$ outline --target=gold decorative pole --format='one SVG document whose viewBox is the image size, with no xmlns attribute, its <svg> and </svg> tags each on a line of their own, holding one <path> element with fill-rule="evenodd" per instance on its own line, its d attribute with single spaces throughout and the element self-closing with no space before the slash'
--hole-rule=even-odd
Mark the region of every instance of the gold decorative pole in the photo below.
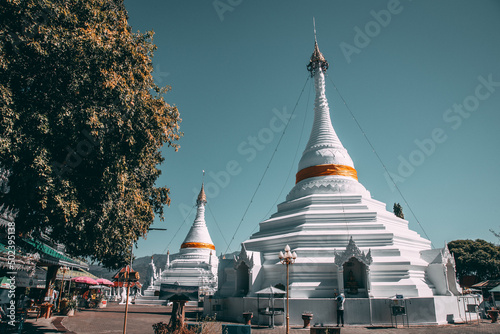
<svg viewBox="0 0 500 334">
<path fill-rule="evenodd" d="M 286 307 L 287 311 L 286 316 L 286 333 L 289 334 L 289 264 L 287 261 L 286 266 L 286 281 L 287 279 L 286 286 L 286 296 L 287 294 Z"/>
<path fill-rule="evenodd" d="M 126 302 L 124 319 L 123 334 L 126 334 L 127 318 L 128 310 L 129 298 L 130 288 L 130 284 L 132 281 L 136 282 L 139 278 L 138 273 L 136 272 L 132 272 L 133 252 L 133 246 L 134 242 L 132 241 L 131 240 L 130 264 L 129 268 L 125 272 L 126 278 L 124 279 L 124 283 L 127 282 L 127 287 Z M 149 231 L 154 230 L 165 231 L 168 229 L 162 228 L 150 228 L 146 229 Z M 134 275 L 138 275 L 132 279 L 130 276 L 131 271 Z"/>
<path fill-rule="evenodd" d="M 60 292 L 58 298 L 58 303 L 57 308 L 59 311 L 60 303 L 62 296 L 64 285 L 64 279 L 65 273 L 68 268 L 64 266 L 60 268 L 63 274 L 61 284 Z"/>
<path fill-rule="evenodd" d="M 124 273 L 124 283 L 127 282 L 127 287 L 126 302 L 124 320 L 123 330 L 123 334 L 126 334 L 127 319 L 128 309 L 129 300 L 130 282 L 130 272 L 132 267 L 133 255 L 133 241 L 131 244 L 130 263 L 128 270 L 127 267 Z"/>
<path fill-rule="evenodd" d="M 294 252 L 292 253 L 290 249 L 289 245 L 286 245 L 284 254 L 280 250 L 279 256 L 280 262 L 285 265 L 286 265 L 286 293 L 287 297 L 286 306 L 286 334 L 290 334 L 289 323 L 289 265 L 293 264 L 297 258 L 297 254 Z"/>
</svg>

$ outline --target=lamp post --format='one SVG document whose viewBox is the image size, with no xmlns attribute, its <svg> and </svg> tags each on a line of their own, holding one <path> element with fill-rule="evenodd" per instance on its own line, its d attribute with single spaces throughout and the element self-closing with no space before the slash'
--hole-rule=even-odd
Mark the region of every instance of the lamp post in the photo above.
<svg viewBox="0 0 500 334">
<path fill-rule="evenodd" d="M 64 277 L 67 270 L 68 272 L 69 268 L 65 266 L 61 267 L 61 269 L 63 274 L 61 282 L 61 286 L 60 291 L 58 298 L 58 302 L 57 309 L 59 309 L 64 287 Z"/>
<path fill-rule="evenodd" d="M 123 334 L 126 334 L 127 321 L 128 307 L 129 302 L 130 284 L 130 272 L 132 268 L 133 256 L 133 240 L 131 243 L 130 264 L 130 266 L 129 267 L 125 269 L 124 276 L 124 285 L 126 281 L 127 286 L 126 299 L 125 310 L 124 321 L 123 330 Z"/>
<path fill-rule="evenodd" d="M 286 245 L 284 254 L 280 250 L 279 256 L 280 262 L 285 265 L 286 265 L 286 294 L 287 298 L 286 305 L 286 334 L 289 334 L 289 265 L 293 264 L 297 258 L 297 254 L 294 252 L 292 253 L 290 249 L 289 245 Z"/>
<path fill-rule="evenodd" d="M 124 284 L 126 280 L 127 288 L 126 301 L 124 318 L 123 333 L 124 334 L 126 334 L 127 323 L 128 305 L 129 301 L 130 285 L 131 281 L 130 272 L 132 271 L 133 253 L 133 241 L 131 242 L 130 263 L 129 270 L 127 271 L 126 269 L 126 277 L 124 280 Z M 148 228 L 148 231 L 155 230 L 161 231 L 165 231 L 168 229 L 162 228 Z"/>
</svg>

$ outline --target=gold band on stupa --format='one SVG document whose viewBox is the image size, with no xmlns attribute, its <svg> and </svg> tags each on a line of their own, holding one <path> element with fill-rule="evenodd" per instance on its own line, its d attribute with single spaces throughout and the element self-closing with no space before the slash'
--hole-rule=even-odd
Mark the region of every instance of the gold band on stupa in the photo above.
<svg viewBox="0 0 500 334">
<path fill-rule="evenodd" d="M 296 174 L 296 183 L 308 178 L 322 176 L 334 175 L 347 176 L 352 178 L 358 181 L 357 175 L 357 171 L 352 167 L 344 165 L 330 164 L 326 165 L 320 165 L 308 167 L 301 170 Z"/>
<path fill-rule="evenodd" d="M 188 243 L 183 243 L 181 246 L 181 248 L 205 248 L 215 250 L 215 246 L 213 244 L 197 242 L 186 242 Z"/>
</svg>

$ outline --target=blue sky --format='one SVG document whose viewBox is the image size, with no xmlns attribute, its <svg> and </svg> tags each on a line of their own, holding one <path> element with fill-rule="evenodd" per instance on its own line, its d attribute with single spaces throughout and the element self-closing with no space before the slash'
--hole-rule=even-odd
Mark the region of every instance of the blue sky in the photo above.
<svg viewBox="0 0 500 334">
<path fill-rule="evenodd" d="M 155 31 L 154 41 L 158 48 L 154 56 L 155 80 L 160 85 L 172 85 L 172 90 L 166 97 L 168 103 L 176 105 L 181 111 L 183 136 L 178 153 L 165 147 L 160 184 L 171 188 L 172 204 L 166 210 L 166 220 L 152 226 L 168 228 L 167 232 L 153 231 L 134 251 L 137 256 L 177 252 L 194 219 L 194 210 L 186 217 L 193 206 L 205 170 L 208 202 L 206 221 L 218 253 L 239 250 L 241 242 L 258 230 L 258 223 L 269 217 L 293 186 L 299 159 L 308 139 L 312 123 L 314 91 L 306 67 L 314 45 L 312 17 L 316 19 L 317 38 L 321 50 L 330 64 L 326 89 L 334 128 L 353 159 L 361 183 L 391 211 L 394 202 L 401 203 L 411 228 L 425 237 L 422 227 L 436 248 L 451 240 L 480 238 L 493 242 L 499 241 L 489 232 L 490 228 L 500 230 L 499 188 L 500 100 L 500 1 L 251 1 L 239 0 L 200 1 L 125 0 L 133 31 Z M 416 215 L 419 225 L 399 193 L 388 181 L 387 174 L 337 92 L 335 85 Z"/>
</svg>

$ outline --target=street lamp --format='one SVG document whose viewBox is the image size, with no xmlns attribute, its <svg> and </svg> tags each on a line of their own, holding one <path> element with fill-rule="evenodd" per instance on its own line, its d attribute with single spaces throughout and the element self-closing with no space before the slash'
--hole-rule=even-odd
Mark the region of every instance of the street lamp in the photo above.
<svg viewBox="0 0 500 334">
<path fill-rule="evenodd" d="M 289 334 L 289 265 L 294 263 L 297 257 L 297 256 L 296 252 L 291 252 L 289 245 L 286 245 L 284 254 L 280 250 L 279 256 L 280 262 L 285 265 L 286 265 L 286 294 L 287 298 L 286 305 L 286 334 Z"/>
<path fill-rule="evenodd" d="M 59 310 L 61 298 L 62 298 L 64 287 L 64 277 L 67 270 L 68 272 L 69 268 L 70 267 L 64 266 L 60 268 L 63 274 L 61 282 L 61 286 L 60 291 L 58 298 L 58 302 L 57 309 Z"/>
<path fill-rule="evenodd" d="M 129 302 L 130 284 L 132 280 L 131 279 L 130 274 L 131 272 L 135 274 L 137 272 L 132 272 L 133 252 L 133 241 L 131 241 L 131 245 L 130 264 L 129 271 L 124 272 L 124 282 L 127 281 L 127 288 L 126 301 L 124 318 L 123 333 L 124 334 L 126 334 L 127 322 L 128 306 Z M 148 231 L 155 230 L 161 231 L 165 231 L 168 229 L 162 228 L 148 228 Z"/>
</svg>

